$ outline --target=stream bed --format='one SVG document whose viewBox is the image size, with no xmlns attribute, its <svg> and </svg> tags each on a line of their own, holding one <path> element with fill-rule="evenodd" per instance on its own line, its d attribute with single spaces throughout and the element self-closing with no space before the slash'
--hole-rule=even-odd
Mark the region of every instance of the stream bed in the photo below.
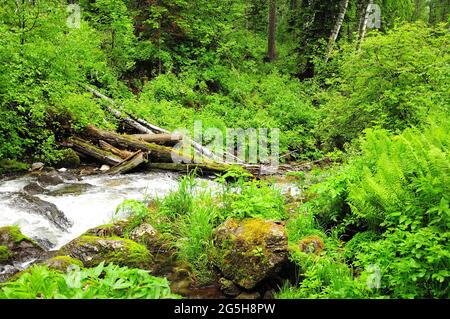
<svg viewBox="0 0 450 319">
<path fill-rule="evenodd" d="M 28 185 L 35 185 L 38 177 L 27 175 L 0 182 L 0 227 L 14 225 L 19 226 L 25 235 L 34 239 L 48 249 L 55 250 L 94 227 L 111 222 L 115 214 L 116 207 L 126 199 L 144 200 L 158 197 L 160 198 L 177 189 L 180 176 L 179 174 L 164 172 L 146 172 L 118 176 L 96 175 L 85 176 L 77 179 L 64 179 L 63 183 L 52 186 L 46 186 L 42 193 L 38 193 L 31 196 L 24 191 Z M 214 182 L 202 180 L 207 185 Z M 58 212 L 64 216 L 58 216 Z"/>
</svg>

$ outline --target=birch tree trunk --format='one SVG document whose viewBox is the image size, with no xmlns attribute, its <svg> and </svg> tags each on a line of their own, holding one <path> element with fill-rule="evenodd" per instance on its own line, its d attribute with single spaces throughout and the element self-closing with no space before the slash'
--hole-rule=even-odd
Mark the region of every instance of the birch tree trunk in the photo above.
<svg viewBox="0 0 450 319">
<path fill-rule="evenodd" d="M 357 50 L 360 50 L 361 46 L 362 43 L 365 37 L 367 30 L 368 21 L 371 13 L 370 10 L 371 9 L 374 2 L 373 0 L 370 0 L 366 7 L 365 8 L 364 19 L 362 23 L 359 38 L 357 48 Z"/>
<path fill-rule="evenodd" d="M 347 10 L 349 2 L 349 0 L 341 0 L 339 7 L 339 13 L 336 22 L 329 39 L 325 61 L 326 62 L 328 62 L 329 58 L 342 26 Z"/>
</svg>

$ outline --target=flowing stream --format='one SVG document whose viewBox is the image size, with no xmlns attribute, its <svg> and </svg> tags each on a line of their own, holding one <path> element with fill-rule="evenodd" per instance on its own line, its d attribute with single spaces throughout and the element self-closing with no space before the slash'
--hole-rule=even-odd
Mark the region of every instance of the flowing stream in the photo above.
<svg viewBox="0 0 450 319">
<path fill-rule="evenodd" d="M 166 172 L 151 172 L 149 173 L 139 173 L 116 176 L 94 175 L 83 177 L 80 181 L 67 180 L 63 183 L 55 186 L 47 186 L 44 192 L 33 196 L 38 199 L 55 205 L 54 209 L 61 211 L 65 217 L 70 222 L 69 227 L 59 227 L 50 221 L 45 215 L 39 214 L 39 208 L 34 204 L 29 202 L 29 198 L 21 201 L 25 195 L 23 188 L 31 183 L 36 182 L 36 177 L 24 176 L 11 180 L 0 182 L 0 226 L 18 225 L 24 234 L 42 243 L 46 243 L 47 248 L 57 249 L 91 228 L 111 222 L 115 214 L 116 207 L 125 199 L 145 200 L 149 198 L 162 197 L 172 191 L 177 189 L 180 175 Z M 213 183 L 206 180 L 202 180 L 207 184 Z"/>
</svg>

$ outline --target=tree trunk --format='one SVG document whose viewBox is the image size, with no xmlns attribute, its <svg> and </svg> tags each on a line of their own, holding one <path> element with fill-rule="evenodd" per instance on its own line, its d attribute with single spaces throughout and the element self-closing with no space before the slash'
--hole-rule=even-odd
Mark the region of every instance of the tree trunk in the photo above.
<svg viewBox="0 0 450 319">
<path fill-rule="evenodd" d="M 330 56 L 342 26 L 347 10 L 349 2 L 349 0 L 341 0 L 339 8 L 339 13 L 336 22 L 329 39 L 325 61 L 326 62 L 328 62 Z"/>
<path fill-rule="evenodd" d="M 130 127 L 135 129 L 136 130 L 141 133 L 148 134 L 153 134 L 153 131 L 147 128 L 141 124 L 131 118 L 123 116 L 121 112 L 116 109 L 112 108 L 108 106 L 105 106 L 106 110 L 112 114 L 115 117 Z M 117 105 L 113 100 L 106 96 L 96 90 L 89 87 L 85 88 L 99 98 L 100 98 L 104 100 L 110 104 L 114 106 L 118 106 Z"/>
<path fill-rule="evenodd" d="M 97 140 L 103 140 L 117 147 L 137 151 L 141 150 L 141 151 L 149 153 L 149 158 L 151 161 L 168 163 L 181 161 L 183 162 L 190 163 L 194 160 L 171 148 L 151 143 L 148 143 L 126 135 L 122 135 L 112 132 L 99 129 L 89 124 L 86 129 L 86 134 L 91 137 Z"/>
<path fill-rule="evenodd" d="M 108 151 L 124 159 L 126 159 L 133 155 L 133 153 L 128 151 L 119 149 L 102 140 L 99 140 L 99 144 L 100 148 L 106 151 Z"/>
<path fill-rule="evenodd" d="M 374 2 L 373 0 L 370 0 L 368 4 L 366 4 L 364 14 L 364 20 L 362 21 L 361 28 L 358 41 L 357 49 L 360 50 L 362 43 L 363 42 L 367 31 L 367 27 L 370 14 L 371 13 L 369 9 L 372 5 Z"/>
<path fill-rule="evenodd" d="M 145 156 L 145 154 L 141 151 L 137 151 L 139 152 L 134 153 L 131 157 L 125 160 L 121 163 L 115 166 L 105 173 L 108 175 L 113 175 L 120 174 L 128 172 L 137 167 L 146 161 Z"/>
<path fill-rule="evenodd" d="M 143 141 L 151 143 L 155 143 L 157 144 L 171 146 L 175 145 L 181 141 L 182 141 L 183 137 L 181 135 L 177 134 L 132 134 L 134 135 L 130 135 L 130 136 Z"/>
<path fill-rule="evenodd" d="M 277 56 L 276 49 L 276 23 L 277 25 L 276 18 L 276 0 L 269 0 L 269 15 L 268 36 L 268 57 L 269 61 L 273 61 L 275 60 Z"/>
<path fill-rule="evenodd" d="M 210 163 L 206 164 L 202 163 L 203 164 L 192 164 L 170 163 L 154 163 L 150 162 L 145 164 L 146 168 L 151 169 L 167 170 L 172 171 L 183 173 L 189 173 L 195 170 L 197 174 L 202 175 L 209 175 L 219 173 L 225 173 L 230 167 L 230 165 L 224 164 Z"/>
<path fill-rule="evenodd" d="M 68 140 L 69 146 L 78 152 L 89 157 L 97 160 L 102 163 L 113 166 L 117 165 L 122 163 L 123 159 L 116 155 L 110 152 L 101 149 L 80 138 L 73 137 Z"/>
</svg>

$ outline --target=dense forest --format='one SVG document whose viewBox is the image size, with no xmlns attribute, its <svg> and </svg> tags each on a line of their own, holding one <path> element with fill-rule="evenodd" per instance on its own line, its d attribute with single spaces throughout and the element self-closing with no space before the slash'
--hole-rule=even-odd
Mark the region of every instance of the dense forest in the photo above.
<svg viewBox="0 0 450 319">
<path fill-rule="evenodd" d="M 0 177 L 0 186 L 19 178 L 36 178 L 42 182 L 44 174 L 61 174 L 68 168 L 80 176 L 90 167 L 119 165 L 117 171 L 135 160 L 158 169 L 169 167 L 155 162 L 168 147 L 150 143 L 151 136 L 140 134 L 146 145 L 131 149 L 125 137 L 134 134 L 129 124 L 160 128 L 157 135 L 184 129 L 193 134 L 195 123 L 202 122 L 203 145 L 213 144 L 213 130 L 226 136 L 230 129 L 278 129 L 280 173 L 261 177 L 244 164 L 211 161 L 180 177 L 178 187 L 162 197 L 124 200 L 114 213 L 128 218 L 94 228 L 55 250 L 45 246 L 30 234 L 0 218 L 0 283 L 0 298 L 270 298 L 291 299 L 314 298 L 449 298 L 450 292 L 450 0 L 53 0 L 0 0 Z M 104 162 L 80 154 L 81 137 L 91 142 L 93 134 L 110 156 Z M 25 255 L 33 257 L 33 265 L 2 280 L 2 266 L 27 260 Z M 214 178 L 200 178 L 200 168 L 213 170 Z M 296 192 L 284 191 L 280 185 L 295 186 Z M 32 198 L 49 199 L 44 190 Z M 118 118 L 111 105 L 127 116 Z M 214 188 L 199 185 L 206 181 L 214 183 Z"/>
</svg>

